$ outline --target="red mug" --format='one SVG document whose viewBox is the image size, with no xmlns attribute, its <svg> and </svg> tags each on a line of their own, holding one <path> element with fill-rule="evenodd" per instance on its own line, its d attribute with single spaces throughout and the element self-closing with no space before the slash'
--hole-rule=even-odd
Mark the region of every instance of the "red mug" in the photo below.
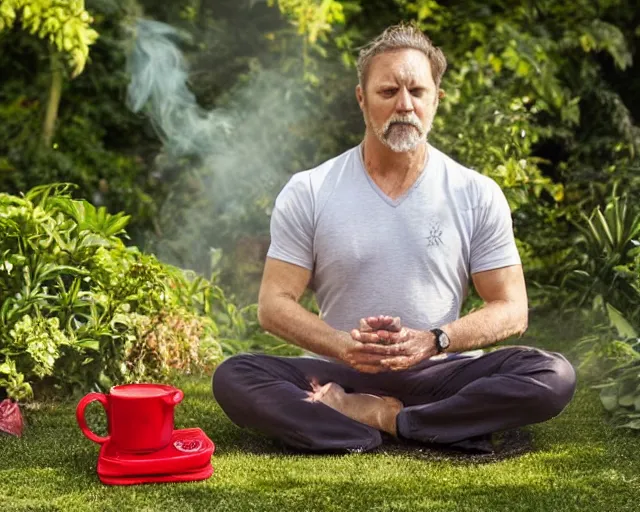
<svg viewBox="0 0 640 512">
<path fill-rule="evenodd" d="M 122 451 L 138 453 L 145 453 L 159 450 L 167 446 L 170 442 L 174 428 L 174 408 L 184 397 L 183 391 L 171 386 L 155 384 L 129 384 L 112 387 L 109 394 L 97 393 L 90 393 L 81 399 L 77 406 L 76 417 L 83 434 L 92 441 L 101 444 L 110 441 Z M 87 427 L 85 416 L 86 405 L 94 401 L 99 401 L 105 409 L 107 415 L 109 436 L 104 437 L 98 436 Z"/>
</svg>

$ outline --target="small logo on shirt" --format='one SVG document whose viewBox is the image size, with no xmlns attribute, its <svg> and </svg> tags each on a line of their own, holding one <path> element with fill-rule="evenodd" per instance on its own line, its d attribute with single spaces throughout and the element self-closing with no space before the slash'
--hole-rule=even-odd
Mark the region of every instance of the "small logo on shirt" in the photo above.
<svg viewBox="0 0 640 512">
<path fill-rule="evenodd" d="M 429 228 L 427 238 L 427 247 L 435 247 L 439 246 L 443 244 L 442 239 L 442 231 L 441 227 L 439 223 L 432 223 Z"/>
</svg>

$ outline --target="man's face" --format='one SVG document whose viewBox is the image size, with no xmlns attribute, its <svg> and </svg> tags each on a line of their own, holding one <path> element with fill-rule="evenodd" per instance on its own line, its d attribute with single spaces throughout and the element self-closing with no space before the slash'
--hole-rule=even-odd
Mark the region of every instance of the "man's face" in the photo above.
<svg viewBox="0 0 640 512">
<path fill-rule="evenodd" d="M 357 95 L 367 127 L 372 130 L 380 141 L 394 152 L 407 152 L 413 150 L 426 141 L 436 112 L 438 100 L 438 91 L 434 82 L 429 61 L 426 55 L 419 50 L 406 49 L 382 53 L 374 57 L 371 63 L 365 90 L 358 86 Z"/>
</svg>

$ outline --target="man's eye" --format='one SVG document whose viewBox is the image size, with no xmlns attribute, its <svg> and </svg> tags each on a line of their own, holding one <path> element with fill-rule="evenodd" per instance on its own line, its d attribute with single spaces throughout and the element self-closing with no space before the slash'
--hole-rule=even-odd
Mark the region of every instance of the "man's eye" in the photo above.
<svg viewBox="0 0 640 512">
<path fill-rule="evenodd" d="M 425 92 L 424 89 L 420 88 L 416 88 L 411 90 L 411 94 L 417 97 L 419 97 L 423 96 L 424 92 Z"/>
<path fill-rule="evenodd" d="M 394 95 L 397 91 L 397 89 L 386 89 L 382 91 L 384 96 L 390 97 Z"/>
</svg>

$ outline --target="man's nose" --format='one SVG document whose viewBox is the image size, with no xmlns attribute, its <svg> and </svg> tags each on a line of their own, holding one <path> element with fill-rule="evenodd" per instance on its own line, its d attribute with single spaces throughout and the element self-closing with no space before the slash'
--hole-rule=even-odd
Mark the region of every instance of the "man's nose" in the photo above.
<svg viewBox="0 0 640 512">
<path fill-rule="evenodd" d="M 398 112 L 410 112 L 414 110 L 412 96 L 407 88 L 402 88 L 399 92 L 398 101 L 396 107 Z"/>
</svg>

